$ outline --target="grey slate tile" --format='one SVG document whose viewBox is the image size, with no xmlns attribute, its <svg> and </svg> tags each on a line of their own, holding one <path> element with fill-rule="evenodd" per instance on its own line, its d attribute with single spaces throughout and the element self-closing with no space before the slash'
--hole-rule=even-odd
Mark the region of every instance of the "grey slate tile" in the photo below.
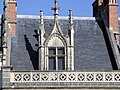
<svg viewBox="0 0 120 90">
<path fill-rule="evenodd" d="M 110 59 L 108 52 L 103 35 L 102 31 L 99 26 L 95 20 L 79 20 L 75 19 L 74 21 L 75 39 L 75 70 L 112 70 L 112 67 Z M 12 41 L 11 58 L 11 63 L 13 66 L 14 70 L 32 70 L 37 69 L 38 57 L 38 48 L 36 44 L 38 44 L 37 40 L 37 36 L 36 32 L 39 28 L 39 19 L 23 18 L 18 18 L 17 21 L 17 30 L 16 35 L 12 37 Z M 50 34 L 49 33 L 52 28 L 53 24 L 53 20 L 51 19 L 46 19 L 44 20 L 45 24 L 45 27 L 46 33 Z M 63 30 L 64 35 L 66 35 L 68 30 L 68 21 L 66 20 L 60 19 L 62 20 L 59 20 L 61 26 L 62 32 Z M 119 31 L 120 29 L 120 20 L 119 22 Z M 0 21 L 1 23 L 1 19 Z"/>
</svg>

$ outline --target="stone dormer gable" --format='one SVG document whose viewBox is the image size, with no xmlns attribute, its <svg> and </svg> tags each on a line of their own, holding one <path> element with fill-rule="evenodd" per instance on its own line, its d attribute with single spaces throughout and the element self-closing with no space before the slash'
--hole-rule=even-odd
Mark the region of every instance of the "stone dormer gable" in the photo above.
<svg viewBox="0 0 120 90">
<path fill-rule="evenodd" d="M 40 22 L 39 39 L 39 69 L 44 70 L 74 70 L 74 32 L 73 25 L 72 12 L 70 9 L 69 22 L 69 27 L 68 34 L 66 38 L 65 35 L 63 35 L 63 33 L 61 29 L 60 23 L 58 19 L 58 11 L 60 8 L 58 6 L 58 2 L 59 1 L 55 0 L 55 7 L 51 9 L 54 10 L 54 18 L 53 27 L 47 37 L 45 37 L 46 35 L 44 27 L 45 27 L 44 24 L 43 13 L 41 10 L 40 15 Z"/>
<path fill-rule="evenodd" d="M 63 33 L 62 33 L 60 25 L 58 21 L 55 21 L 54 24 L 53 29 L 50 34 L 50 35 L 55 34 L 55 33 L 63 36 Z"/>
<path fill-rule="evenodd" d="M 59 24 L 57 21 L 54 23 L 54 26 L 49 35 L 47 39 L 46 37 L 46 40 L 44 44 L 44 45 L 53 46 L 67 46 L 67 43 L 65 37 L 64 37 Z"/>
</svg>

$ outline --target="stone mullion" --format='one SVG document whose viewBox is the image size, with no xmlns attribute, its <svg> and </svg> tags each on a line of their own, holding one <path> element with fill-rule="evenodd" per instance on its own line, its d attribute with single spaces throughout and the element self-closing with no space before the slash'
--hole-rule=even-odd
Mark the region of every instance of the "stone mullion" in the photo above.
<svg viewBox="0 0 120 90">
<path fill-rule="evenodd" d="M 65 46 L 64 51 L 65 52 L 64 54 L 65 56 L 64 55 L 65 65 L 65 70 L 67 70 L 67 48 Z"/>
<path fill-rule="evenodd" d="M 56 66 L 56 70 L 58 70 L 58 48 L 56 46 L 56 53 L 55 60 L 56 62 L 55 61 Z"/>
<path fill-rule="evenodd" d="M 45 48 L 46 52 L 46 54 L 45 58 L 46 56 L 45 61 L 45 70 L 48 70 L 49 64 L 48 65 L 49 56 L 48 58 L 49 52 L 48 48 Z"/>
</svg>

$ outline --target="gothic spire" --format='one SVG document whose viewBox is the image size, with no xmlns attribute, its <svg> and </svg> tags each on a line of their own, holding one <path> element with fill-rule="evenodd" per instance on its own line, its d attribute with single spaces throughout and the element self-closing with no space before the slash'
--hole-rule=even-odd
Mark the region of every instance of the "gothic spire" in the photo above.
<svg viewBox="0 0 120 90">
<path fill-rule="evenodd" d="M 40 32 L 38 32 L 38 33 L 42 32 L 41 33 L 45 34 L 44 27 L 44 21 L 43 12 L 44 11 L 40 10 Z"/>
<path fill-rule="evenodd" d="M 58 14 L 59 16 L 58 12 L 60 9 L 58 6 L 58 0 L 54 0 L 55 5 L 56 6 L 51 9 L 54 10 L 54 19 L 57 20 Z"/>
<path fill-rule="evenodd" d="M 43 12 L 44 11 L 40 10 L 40 24 L 41 24 L 45 23 L 43 21 Z"/>
<path fill-rule="evenodd" d="M 69 22 L 72 26 L 73 22 L 72 11 L 73 10 L 69 10 Z"/>
</svg>

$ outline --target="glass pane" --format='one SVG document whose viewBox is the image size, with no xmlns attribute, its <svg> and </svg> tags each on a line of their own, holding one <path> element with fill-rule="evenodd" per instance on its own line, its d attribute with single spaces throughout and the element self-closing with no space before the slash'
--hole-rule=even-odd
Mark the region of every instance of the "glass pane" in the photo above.
<svg viewBox="0 0 120 90">
<path fill-rule="evenodd" d="M 55 57 L 49 57 L 49 70 L 56 70 L 56 66 Z"/>
<path fill-rule="evenodd" d="M 58 60 L 58 70 L 65 70 L 65 62 L 64 57 L 59 57 Z"/>
<path fill-rule="evenodd" d="M 56 53 L 56 52 L 55 48 L 49 48 L 49 55 L 55 55 Z"/>
<path fill-rule="evenodd" d="M 58 55 L 64 55 L 64 48 L 58 48 Z"/>
</svg>

